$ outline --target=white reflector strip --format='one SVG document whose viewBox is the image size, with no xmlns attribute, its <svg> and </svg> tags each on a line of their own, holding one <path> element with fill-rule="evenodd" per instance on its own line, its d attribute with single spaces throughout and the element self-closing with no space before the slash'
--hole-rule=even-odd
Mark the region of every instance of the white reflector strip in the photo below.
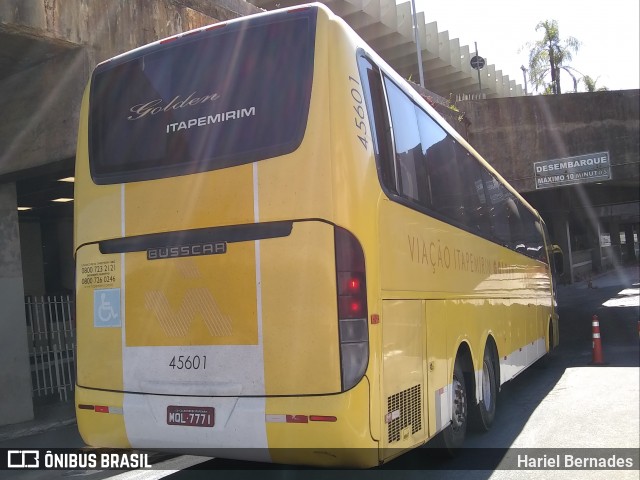
<svg viewBox="0 0 640 480">
<path fill-rule="evenodd" d="M 308 415 L 292 415 L 288 414 L 282 415 L 278 414 L 272 415 L 267 414 L 265 417 L 265 422 L 276 423 L 308 423 L 309 419 Z"/>
<path fill-rule="evenodd" d="M 107 406 L 103 406 L 97 405 L 93 407 L 93 409 L 96 413 L 101 413 L 118 414 L 122 415 L 123 411 L 122 407 Z"/>
<path fill-rule="evenodd" d="M 267 414 L 266 416 L 265 414 L 265 420 L 266 422 L 275 423 L 286 423 L 286 415 L 271 415 Z"/>
</svg>

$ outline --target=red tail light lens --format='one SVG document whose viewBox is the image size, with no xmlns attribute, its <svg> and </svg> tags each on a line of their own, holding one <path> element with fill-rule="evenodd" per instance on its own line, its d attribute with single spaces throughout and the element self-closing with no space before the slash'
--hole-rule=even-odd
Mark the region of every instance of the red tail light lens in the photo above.
<svg viewBox="0 0 640 480">
<path fill-rule="evenodd" d="M 345 295 L 358 295 L 362 293 L 364 281 L 363 274 L 352 272 L 338 272 L 338 293 L 340 296 Z"/>
<path fill-rule="evenodd" d="M 366 317 L 366 312 L 365 307 L 359 297 L 351 296 L 338 296 L 338 303 L 339 315 L 340 319 L 353 319 Z"/>
<path fill-rule="evenodd" d="M 368 362 L 368 325 L 366 280 L 364 254 L 362 247 L 356 238 L 349 231 L 335 226 L 336 279 L 341 360 L 342 386 L 343 390 L 348 390 L 357 384 L 364 376 Z"/>
</svg>

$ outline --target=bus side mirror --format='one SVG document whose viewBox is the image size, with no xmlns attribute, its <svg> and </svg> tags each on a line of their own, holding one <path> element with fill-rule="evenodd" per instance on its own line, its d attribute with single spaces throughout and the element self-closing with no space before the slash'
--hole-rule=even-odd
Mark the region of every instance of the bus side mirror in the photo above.
<svg viewBox="0 0 640 480">
<path fill-rule="evenodd" d="M 564 257 L 562 249 L 557 245 L 552 245 L 552 259 L 555 272 L 558 276 L 562 276 L 564 273 Z"/>
</svg>

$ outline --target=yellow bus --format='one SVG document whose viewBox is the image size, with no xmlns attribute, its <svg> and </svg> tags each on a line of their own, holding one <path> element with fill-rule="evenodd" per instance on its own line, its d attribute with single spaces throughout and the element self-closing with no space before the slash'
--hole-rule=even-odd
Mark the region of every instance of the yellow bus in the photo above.
<svg viewBox="0 0 640 480">
<path fill-rule="evenodd" d="M 283 463 L 366 467 L 378 465 L 439 435 L 447 449 L 463 444 L 467 423 L 486 429 L 492 425 L 499 387 L 549 351 L 558 341 L 548 240 L 541 217 L 424 100 L 340 19 L 324 6 L 315 4 L 237 19 L 167 38 L 101 63 L 94 70 L 82 102 L 77 153 L 75 235 L 77 322 L 77 421 L 84 442 L 98 447 L 191 450 L 226 457 Z"/>
</svg>

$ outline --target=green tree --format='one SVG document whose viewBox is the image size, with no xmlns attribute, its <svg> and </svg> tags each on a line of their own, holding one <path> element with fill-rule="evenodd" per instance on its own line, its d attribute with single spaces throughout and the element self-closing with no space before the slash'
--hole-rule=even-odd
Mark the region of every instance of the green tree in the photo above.
<svg viewBox="0 0 640 480">
<path fill-rule="evenodd" d="M 574 85 L 574 91 L 577 91 L 577 85 L 578 81 L 572 72 L 572 68 L 567 65 L 572 59 L 573 53 L 577 53 L 581 43 L 574 37 L 569 37 L 563 41 L 560 40 L 558 24 L 556 20 L 548 20 L 537 23 L 536 31 L 543 30 L 543 39 L 527 44 L 530 51 L 529 56 L 529 78 L 536 91 L 540 89 L 549 94 L 561 94 L 560 72 L 564 71 L 572 77 Z M 550 82 L 546 81 L 550 77 Z"/>
<path fill-rule="evenodd" d="M 597 88 L 596 84 L 598 79 L 594 79 L 588 75 L 584 75 L 582 79 L 585 85 L 586 91 L 589 92 L 604 91 L 608 91 L 608 87 L 601 87 Z"/>
</svg>

